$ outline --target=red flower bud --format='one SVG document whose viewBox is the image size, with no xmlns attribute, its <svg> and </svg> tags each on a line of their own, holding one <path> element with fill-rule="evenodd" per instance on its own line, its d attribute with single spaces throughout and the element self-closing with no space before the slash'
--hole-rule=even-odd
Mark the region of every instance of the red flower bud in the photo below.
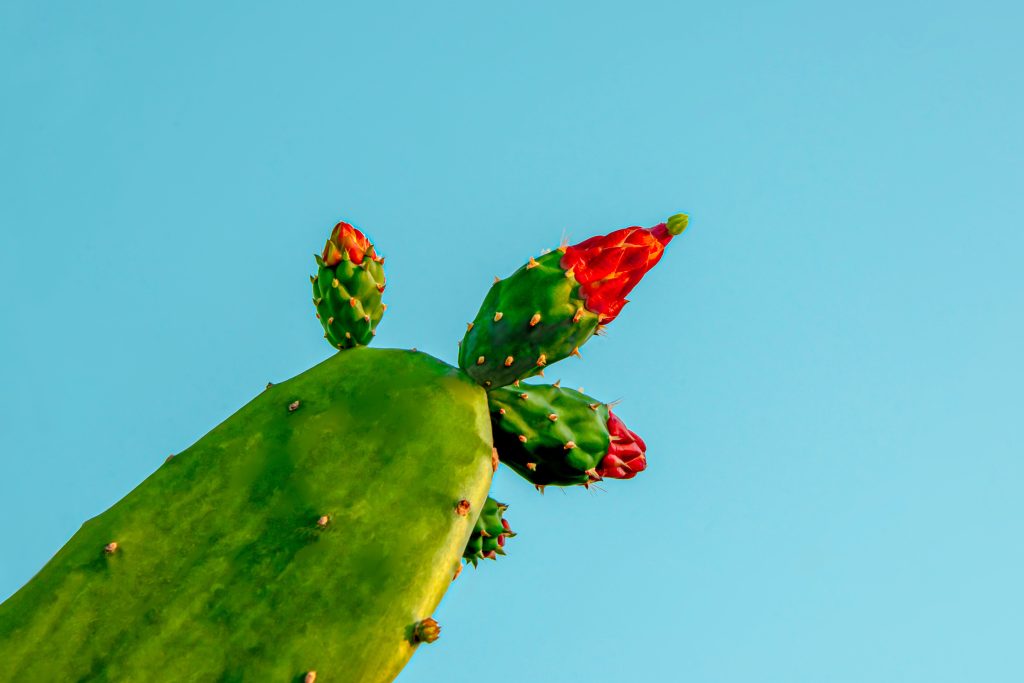
<svg viewBox="0 0 1024 683">
<path fill-rule="evenodd" d="M 323 261 L 328 266 L 333 266 L 341 261 L 343 252 L 347 251 L 350 260 L 356 264 L 361 264 L 367 252 L 373 249 L 368 238 L 360 231 L 349 223 L 339 222 L 334 228 L 322 254 Z M 377 260 L 374 254 L 370 255 Z"/>
<path fill-rule="evenodd" d="M 628 429 L 622 420 L 610 412 L 607 425 L 611 439 L 608 452 L 596 470 L 601 477 L 619 479 L 630 479 L 646 468 L 645 443 L 636 433 Z"/>
<path fill-rule="evenodd" d="M 684 214 L 677 214 L 664 223 L 648 229 L 635 226 L 615 231 L 606 235 L 592 237 L 576 245 L 567 247 L 559 265 L 567 271 L 571 270 L 580 287 L 580 293 L 588 310 L 602 315 L 601 322 L 606 324 L 615 318 L 627 302 L 626 296 L 642 278 L 660 259 L 667 244 L 686 227 L 687 219 Z"/>
</svg>

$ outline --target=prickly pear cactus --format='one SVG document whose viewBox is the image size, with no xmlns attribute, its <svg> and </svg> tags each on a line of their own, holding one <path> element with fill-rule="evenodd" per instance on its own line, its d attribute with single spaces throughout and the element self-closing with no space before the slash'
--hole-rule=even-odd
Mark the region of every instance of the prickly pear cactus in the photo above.
<svg viewBox="0 0 1024 683">
<path fill-rule="evenodd" d="M 559 386 L 520 383 L 571 354 L 620 313 L 628 293 L 687 224 L 682 213 L 653 228 L 630 227 L 532 258 L 511 276 L 495 283 L 461 344 L 458 368 L 416 351 L 366 349 L 385 310 L 383 260 L 360 229 L 342 222 L 334 228 L 311 277 L 316 313 L 336 354 L 297 377 L 267 389 L 187 450 L 171 458 L 120 502 L 85 524 L 28 584 L 0 606 L 0 681 L 316 681 L 382 683 L 393 680 L 418 646 L 436 641 L 442 630 L 431 614 L 464 564 L 505 554 L 505 541 L 514 535 L 503 515 L 508 507 L 488 497 L 492 475 L 501 461 L 536 486 L 588 484 L 604 478 L 630 479 L 646 467 L 645 445 L 603 402 Z"/>
</svg>

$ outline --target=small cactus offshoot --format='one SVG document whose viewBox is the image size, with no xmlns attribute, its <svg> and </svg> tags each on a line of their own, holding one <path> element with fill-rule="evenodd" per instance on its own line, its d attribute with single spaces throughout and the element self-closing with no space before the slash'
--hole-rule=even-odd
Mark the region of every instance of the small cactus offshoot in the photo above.
<svg viewBox="0 0 1024 683">
<path fill-rule="evenodd" d="M 508 506 L 488 497 L 483 509 L 477 520 L 463 555 L 466 561 L 476 566 L 480 559 L 496 559 L 497 555 L 504 555 L 505 540 L 516 535 L 511 529 L 503 515 Z"/>
<path fill-rule="evenodd" d="M 437 621 L 432 618 L 427 618 L 417 623 L 414 628 L 413 633 L 413 643 L 434 643 L 440 636 L 441 628 Z"/>
<path fill-rule="evenodd" d="M 368 238 L 356 226 L 340 221 L 334 228 L 321 254 L 315 257 L 319 272 L 310 278 L 313 290 L 313 301 L 317 315 L 325 331 L 325 337 L 334 348 L 343 349 L 370 344 L 386 307 L 381 300 L 385 288 L 384 259 L 377 255 Z"/>
</svg>

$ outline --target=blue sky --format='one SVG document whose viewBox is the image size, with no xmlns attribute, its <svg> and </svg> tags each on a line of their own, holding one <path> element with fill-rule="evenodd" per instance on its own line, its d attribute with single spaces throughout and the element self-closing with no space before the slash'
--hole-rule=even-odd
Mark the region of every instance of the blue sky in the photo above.
<svg viewBox="0 0 1024 683">
<path fill-rule="evenodd" d="M 401 683 L 493 681 L 1007 681 L 1024 679 L 1022 453 L 1024 115 L 1018 4 L 902 1 L 853 3 L 260 3 L 5 3 L 0 15 L 0 283 L 4 311 L 0 321 L 0 600 L 26 582 L 84 521 L 115 502 L 171 454 L 195 441 L 271 381 L 292 377 L 329 354 L 308 301 L 308 273 L 331 225 L 342 217 L 364 226 L 387 257 L 389 306 L 375 345 L 420 348 L 454 363 L 457 342 L 495 275 L 505 275 L 543 248 L 687 210 L 692 222 L 603 337 L 547 373 L 604 399 L 623 398 L 618 413 L 648 442 L 650 469 L 632 481 L 541 495 L 507 471 L 493 486 L 517 532 L 506 557 L 460 576 L 438 610 L 443 639 L 415 656 Z"/>
</svg>

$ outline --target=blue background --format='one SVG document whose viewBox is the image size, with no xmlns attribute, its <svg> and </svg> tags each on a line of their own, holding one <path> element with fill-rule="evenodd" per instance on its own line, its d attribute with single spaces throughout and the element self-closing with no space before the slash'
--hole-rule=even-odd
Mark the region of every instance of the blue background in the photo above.
<svg viewBox="0 0 1024 683">
<path fill-rule="evenodd" d="M 387 257 L 389 307 L 375 345 L 419 348 L 454 363 L 457 342 L 491 282 L 545 247 L 688 210 L 691 222 L 604 337 L 547 373 L 601 398 L 624 398 L 618 413 L 648 441 L 650 469 L 632 481 L 541 495 L 506 471 L 493 487 L 518 532 L 507 557 L 460 576 L 438 611 L 444 637 L 418 653 L 399 681 L 913 681 L 1023 681 L 1022 351 L 1024 347 L 1022 17 L 1018 3 L 916 2 L 589 3 L 5 3 L 0 13 L 0 327 L 0 599 L 21 587 L 76 529 L 275 380 L 295 375 L 330 354 L 312 312 L 307 276 L 332 224 L 343 217 L 363 226 Z"/>
</svg>

